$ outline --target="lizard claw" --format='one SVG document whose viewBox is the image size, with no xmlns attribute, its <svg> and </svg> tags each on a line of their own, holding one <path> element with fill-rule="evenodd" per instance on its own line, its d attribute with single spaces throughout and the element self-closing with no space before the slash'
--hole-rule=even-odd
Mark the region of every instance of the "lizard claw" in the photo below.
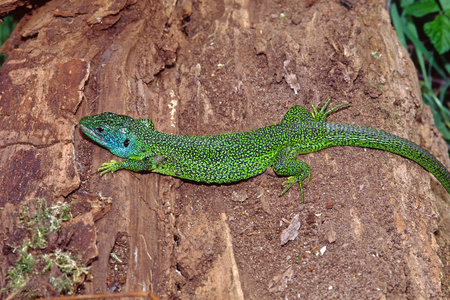
<svg viewBox="0 0 450 300">
<path fill-rule="evenodd" d="M 327 101 L 322 107 L 319 112 L 313 104 L 312 103 L 313 112 L 311 113 L 314 119 L 318 122 L 325 122 L 328 115 L 337 109 L 338 109 L 343 106 L 349 105 L 349 103 L 344 103 L 337 105 L 333 107 L 327 111 L 326 110 L 331 100 L 331 98 L 327 100 Z"/>
<path fill-rule="evenodd" d="M 110 162 L 104 163 L 102 165 L 98 170 L 99 173 L 100 171 L 100 176 L 102 176 L 107 173 L 109 172 L 113 173 L 119 169 L 120 169 L 120 162 L 114 161 L 116 160 L 111 160 Z"/>
<path fill-rule="evenodd" d="M 285 180 L 282 184 L 283 187 L 286 186 L 279 196 L 281 196 L 291 188 L 294 184 L 298 182 L 301 193 L 301 199 L 303 204 L 304 202 L 304 195 L 303 191 L 302 182 L 305 178 L 304 176 L 289 176 L 286 181 Z M 307 176 L 307 181 L 305 185 L 305 186 L 309 183 L 310 177 L 310 172 Z"/>
</svg>

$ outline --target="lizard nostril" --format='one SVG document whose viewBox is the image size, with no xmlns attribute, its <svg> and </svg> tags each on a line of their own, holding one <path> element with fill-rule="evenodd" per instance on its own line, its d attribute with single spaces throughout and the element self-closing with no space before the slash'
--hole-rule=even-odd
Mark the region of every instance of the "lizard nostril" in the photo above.
<svg viewBox="0 0 450 300">
<path fill-rule="evenodd" d="M 97 130 L 96 131 L 99 133 L 103 133 L 104 129 L 100 127 L 99 127 L 95 129 Z"/>
</svg>

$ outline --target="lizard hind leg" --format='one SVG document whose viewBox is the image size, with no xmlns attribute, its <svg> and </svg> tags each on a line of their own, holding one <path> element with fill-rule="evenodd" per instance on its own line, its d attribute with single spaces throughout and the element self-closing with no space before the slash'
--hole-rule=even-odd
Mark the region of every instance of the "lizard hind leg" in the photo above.
<svg viewBox="0 0 450 300">
<path fill-rule="evenodd" d="M 286 147 L 279 152 L 276 157 L 274 163 L 272 167 L 274 171 L 277 175 L 284 176 L 288 176 L 287 180 L 283 182 L 282 186 L 286 186 L 279 196 L 281 196 L 291 188 L 294 184 L 298 182 L 300 187 L 302 203 L 304 199 L 302 183 L 303 180 L 307 179 L 306 185 L 308 184 L 311 174 L 311 170 L 308 164 L 302 161 L 296 160 L 297 153 L 294 147 Z"/>
<path fill-rule="evenodd" d="M 301 106 L 296 105 L 290 108 L 283 118 L 283 119 L 280 124 L 287 123 L 295 123 L 312 122 L 316 122 L 316 120 L 314 117 L 308 110 Z"/>
<path fill-rule="evenodd" d="M 315 122 L 326 122 L 327 116 L 333 112 L 341 107 L 348 105 L 348 103 L 343 103 L 335 106 L 328 110 L 326 110 L 331 100 L 331 97 L 322 107 L 319 111 L 314 105 L 312 105 L 313 111 L 309 112 L 308 110 L 301 106 L 296 105 L 290 108 L 283 118 L 280 124 L 287 123 L 292 123 Z"/>
</svg>

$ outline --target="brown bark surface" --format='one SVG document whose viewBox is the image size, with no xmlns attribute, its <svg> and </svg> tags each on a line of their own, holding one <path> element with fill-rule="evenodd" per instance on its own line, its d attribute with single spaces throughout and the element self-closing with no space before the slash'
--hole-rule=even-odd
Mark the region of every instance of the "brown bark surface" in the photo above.
<svg viewBox="0 0 450 300">
<path fill-rule="evenodd" d="M 97 167 L 115 157 L 82 136 L 76 123 L 81 117 L 107 111 L 153 120 L 157 130 L 174 134 L 205 135 L 234 131 L 250 130 L 277 123 L 292 105 L 317 106 L 333 97 L 333 105 L 348 101 L 352 105 L 331 115 L 328 121 L 377 128 L 409 139 L 424 147 L 449 166 L 445 145 L 434 126 L 429 108 L 422 104 L 415 69 L 392 28 L 382 1 L 359 1 L 350 9 L 335 1 L 228 1 L 52 0 L 26 14 L 1 52 L 10 55 L 0 70 L 0 240 L 1 283 L 5 284 L 5 275 L 15 256 L 9 249 L 25 236 L 19 227 L 17 211 L 26 199 L 42 197 L 53 203 L 59 200 L 74 201 L 74 220 L 66 226 L 71 234 L 64 245 L 91 263 L 92 278 L 78 288 L 81 294 L 132 291 L 150 291 L 162 299 L 365 299 L 395 298 L 422 299 L 444 297 L 448 290 L 448 266 L 442 263 L 438 255 L 448 256 L 448 234 L 442 226 L 449 226 L 448 194 L 432 175 L 413 162 L 390 153 L 362 148 L 339 147 L 301 156 L 312 167 L 312 178 L 305 192 L 305 203 L 301 204 L 298 186 L 279 198 L 283 180 L 269 172 L 237 184 L 221 186 L 199 184 L 156 174 L 143 174 L 123 171 L 99 177 Z M 282 232 L 297 214 L 301 225 L 296 238 L 282 246 L 280 242 Z M 443 249 L 436 243 L 436 231 Z M 121 261 L 110 258 L 113 252 Z"/>
</svg>

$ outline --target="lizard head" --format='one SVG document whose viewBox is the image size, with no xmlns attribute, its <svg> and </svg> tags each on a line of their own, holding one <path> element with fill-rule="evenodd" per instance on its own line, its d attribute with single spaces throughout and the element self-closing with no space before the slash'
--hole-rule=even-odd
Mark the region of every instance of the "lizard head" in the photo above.
<svg viewBox="0 0 450 300">
<path fill-rule="evenodd" d="M 134 155 L 136 155 L 141 151 L 138 144 L 139 140 L 139 133 L 146 129 L 147 130 L 153 130 L 153 123 L 147 119 L 137 119 L 127 116 L 107 112 L 100 114 L 82 118 L 79 123 L 82 132 L 94 141 L 107 149 L 115 155 L 124 158 L 129 158 Z"/>
</svg>

